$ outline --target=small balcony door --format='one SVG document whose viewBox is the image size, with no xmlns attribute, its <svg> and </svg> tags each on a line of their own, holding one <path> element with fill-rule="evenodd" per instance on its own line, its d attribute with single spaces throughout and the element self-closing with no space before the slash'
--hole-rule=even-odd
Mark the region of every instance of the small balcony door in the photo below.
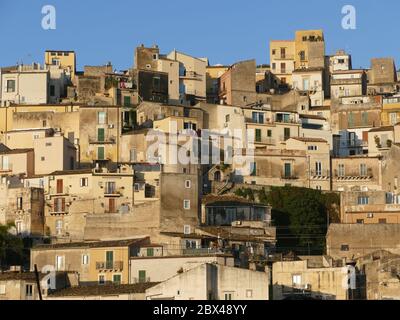
<svg viewBox="0 0 400 320">
<path fill-rule="evenodd" d="M 106 268 L 108 269 L 112 269 L 113 267 L 114 257 L 113 253 L 115 252 L 112 251 L 106 251 Z"/>
<path fill-rule="evenodd" d="M 57 179 L 57 192 L 58 194 L 62 194 L 63 192 L 63 180 L 61 179 Z"/>
</svg>

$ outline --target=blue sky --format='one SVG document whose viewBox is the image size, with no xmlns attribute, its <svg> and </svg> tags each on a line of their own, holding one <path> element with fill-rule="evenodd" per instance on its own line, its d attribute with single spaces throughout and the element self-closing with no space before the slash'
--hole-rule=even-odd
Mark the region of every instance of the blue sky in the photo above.
<svg viewBox="0 0 400 320">
<path fill-rule="evenodd" d="M 208 57 L 211 64 L 230 64 L 240 60 L 255 58 L 259 64 L 269 63 L 268 44 L 270 39 L 293 39 L 295 29 L 324 29 L 328 55 L 342 48 L 353 54 L 353 67 L 368 67 L 371 57 L 395 57 L 397 67 L 400 67 L 400 47 L 398 23 L 400 16 L 400 0 L 302 0 L 272 0 L 204 0 L 200 1 L 186 0 L 153 0 L 149 1 L 123 0 L 106 1 L 98 0 L 0 0 L 0 34 L 2 46 L 0 48 L 0 66 L 14 65 L 18 60 L 27 63 L 43 61 L 45 49 L 76 50 L 79 70 L 85 65 L 98 65 L 111 61 L 117 70 L 132 67 L 134 48 L 142 43 L 149 46 L 157 42 L 163 54 L 175 49 L 200 57 Z M 347 4 L 355 6 L 357 13 L 357 30 L 344 30 L 341 26 L 341 8 Z M 54 5 L 57 11 L 57 30 L 46 30 L 41 29 L 42 7 L 47 4 Z"/>
</svg>

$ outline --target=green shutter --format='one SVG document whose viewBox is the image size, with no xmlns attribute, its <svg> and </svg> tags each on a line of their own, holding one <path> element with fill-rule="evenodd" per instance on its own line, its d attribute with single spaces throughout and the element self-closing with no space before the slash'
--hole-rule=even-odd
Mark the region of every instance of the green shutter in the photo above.
<svg viewBox="0 0 400 320">
<path fill-rule="evenodd" d="M 130 107 L 131 105 L 131 97 L 129 96 L 124 96 L 124 106 L 126 107 Z"/>
<path fill-rule="evenodd" d="M 104 142 L 105 140 L 105 129 L 103 128 L 98 128 L 98 142 Z"/>
<path fill-rule="evenodd" d="M 144 270 L 140 270 L 138 271 L 139 277 L 139 283 L 143 283 L 146 282 L 146 271 Z"/>
<path fill-rule="evenodd" d="M 104 147 L 98 147 L 98 160 L 104 160 L 105 156 L 105 154 Z"/>
<path fill-rule="evenodd" d="M 261 129 L 255 129 L 255 138 L 256 142 L 261 142 Z"/>
<path fill-rule="evenodd" d="M 112 269 L 113 267 L 113 251 L 107 251 L 106 254 L 106 265 L 107 269 Z"/>
<path fill-rule="evenodd" d="M 154 249 L 152 248 L 148 248 L 147 251 L 147 256 L 150 257 L 154 256 Z"/>
<path fill-rule="evenodd" d="M 284 166 L 285 171 L 284 173 L 286 178 L 292 177 L 291 176 L 291 164 L 289 163 L 285 163 L 285 168 Z"/>
</svg>

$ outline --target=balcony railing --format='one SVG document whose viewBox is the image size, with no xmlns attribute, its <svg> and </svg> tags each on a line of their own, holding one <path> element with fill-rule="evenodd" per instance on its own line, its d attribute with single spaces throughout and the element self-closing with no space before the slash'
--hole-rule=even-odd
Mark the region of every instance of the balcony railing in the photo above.
<svg viewBox="0 0 400 320">
<path fill-rule="evenodd" d="M 96 136 L 89 136 L 89 144 L 115 144 L 116 142 L 116 137 L 111 135 L 109 136 L 100 137 Z"/>
<path fill-rule="evenodd" d="M 274 145 L 276 144 L 276 140 L 272 138 L 263 138 L 259 139 L 256 137 L 254 141 L 254 143 L 261 144 Z"/>
<path fill-rule="evenodd" d="M 96 262 L 96 270 L 123 270 L 123 261 L 103 261 L 101 262 Z"/>
<path fill-rule="evenodd" d="M 317 178 L 329 178 L 331 175 L 330 170 L 311 170 L 310 173 L 310 177 Z"/>
<path fill-rule="evenodd" d="M 69 194 L 69 188 L 68 186 L 64 186 L 61 188 L 56 187 L 54 186 L 50 186 L 49 191 L 49 195 L 54 196 L 65 195 Z"/>
<path fill-rule="evenodd" d="M 294 173 L 291 173 L 290 175 L 283 173 L 282 172 L 281 177 L 284 180 L 295 180 L 299 179 L 299 178 L 298 174 Z"/>
<path fill-rule="evenodd" d="M 183 255 L 200 255 L 215 254 L 221 251 L 217 250 L 219 249 L 207 248 L 186 248 L 188 249 L 183 249 Z"/>
<path fill-rule="evenodd" d="M 112 189 L 105 189 L 104 194 L 104 196 L 113 197 L 120 197 L 122 195 L 121 191 L 116 190 Z"/>
<path fill-rule="evenodd" d="M 146 283 L 150 282 L 150 277 L 141 278 L 135 277 L 133 279 L 132 277 L 132 281 L 134 284 L 141 283 Z"/>
</svg>

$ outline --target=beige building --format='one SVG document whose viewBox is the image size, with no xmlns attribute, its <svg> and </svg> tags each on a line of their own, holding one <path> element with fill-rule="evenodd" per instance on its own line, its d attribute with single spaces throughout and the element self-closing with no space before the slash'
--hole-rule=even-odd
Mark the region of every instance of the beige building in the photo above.
<svg viewBox="0 0 400 320">
<path fill-rule="evenodd" d="M 206 263 L 215 263 L 234 267 L 234 260 L 232 256 L 221 254 L 201 254 L 199 249 L 199 254 L 190 254 L 178 256 L 156 256 L 157 252 L 157 247 L 153 246 L 148 246 L 143 249 L 146 249 L 145 256 L 131 257 L 130 262 L 130 284 L 146 282 L 160 282 L 168 280 L 178 274 L 195 268 Z M 161 264 L 163 267 L 159 268 Z"/>
<path fill-rule="evenodd" d="M 34 161 L 34 149 L 11 149 L 2 145 L 0 145 L 4 147 L 0 149 L 0 175 L 15 175 L 30 176 L 34 175 L 35 170 Z"/>
<path fill-rule="evenodd" d="M 39 245 L 31 249 L 31 270 L 33 270 L 35 263 L 40 271 L 45 266 L 53 266 L 56 271 L 77 272 L 79 277 L 79 283 L 85 285 L 95 284 L 106 285 L 113 284 L 117 285 L 129 283 L 129 259 L 132 253 L 142 245 L 150 242 L 149 238 L 130 238 L 132 239 L 88 242 L 73 242 L 62 244 Z"/>
<path fill-rule="evenodd" d="M 367 79 L 366 75 L 365 70 L 336 70 L 331 73 L 330 86 L 331 84 L 331 99 L 339 99 L 343 97 L 348 97 L 361 96 L 366 94 L 367 84 Z"/>
<path fill-rule="evenodd" d="M 292 74 L 295 69 L 295 41 L 285 40 L 274 40 L 270 42 L 270 58 L 271 72 L 276 75 L 282 85 L 286 84 L 292 87 Z"/>
<path fill-rule="evenodd" d="M 122 166 L 115 170 L 110 171 L 104 168 L 87 169 L 67 171 L 57 171 L 50 174 L 49 181 L 48 194 L 46 194 L 46 202 L 45 211 L 47 232 L 53 237 L 60 241 L 65 240 L 80 240 L 84 238 L 87 221 L 88 217 L 92 215 L 125 214 L 132 212 L 134 193 L 133 188 L 134 174 L 132 169 L 128 166 Z"/>
<path fill-rule="evenodd" d="M 58 66 L 62 68 L 68 74 L 73 82 L 75 80 L 76 66 L 76 55 L 74 51 L 68 51 L 50 50 L 46 50 L 45 53 L 45 65 L 48 66 Z"/>
<path fill-rule="evenodd" d="M 292 86 L 294 90 L 297 90 L 304 94 L 308 95 L 311 102 L 310 107 L 318 106 L 322 106 L 324 103 L 325 94 L 324 87 L 324 67 L 318 68 L 303 68 L 295 69 L 292 74 Z"/>
<path fill-rule="evenodd" d="M 153 287 L 146 290 L 146 299 L 149 300 L 238 300 L 269 300 L 269 294 L 268 290 L 269 278 L 268 273 L 249 270 L 214 264 L 207 263 L 179 274 Z"/>
<path fill-rule="evenodd" d="M 29 188 L 23 186 L 20 181 L 12 178 L 7 178 L 3 177 L 0 182 L 0 224 L 4 225 L 11 222 L 15 227 L 15 234 L 25 237 L 30 237 L 34 238 L 44 236 L 44 196 L 43 189 L 37 188 Z"/>
<path fill-rule="evenodd" d="M 345 258 L 349 260 L 356 260 L 356 259 L 379 250 L 385 250 L 398 255 L 400 252 L 399 246 L 400 240 L 400 225 L 396 223 L 397 224 L 330 224 L 326 238 L 327 254 L 335 259 L 341 259 Z"/>
<path fill-rule="evenodd" d="M 357 191 L 382 190 L 382 161 L 381 157 L 371 157 L 367 155 L 363 156 L 354 156 L 338 158 L 332 158 L 332 190 L 337 191 Z"/>
<path fill-rule="evenodd" d="M 218 97 L 219 91 L 219 79 L 229 68 L 229 66 L 219 65 L 215 65 L 211 66 L 209 64 L 206 68 L 206 88 L 207 102 L 210 103 L 218 103 L 219 101 Z"/>
<path fill-rule="evenodd" d="M 8 106 L 11 104 L 45 104 L 48 102 L 49 94 L 48 90 L 49 82 L 49 71 L 47 70 L 41 69 L 40 65 L 35 64 L 31 66 L 26 66 L 22 65 L 18 66 L 18 69 L 0 73 L 0 100 L 2 106 Z"/>
<path fill-rule="evenodd" d="M 395 224 L 400 223 L 400 198 L 397 194 L 393 194 L 382 191 L 350 191 L 341 193 L 341 222 L 353 224 L 353 223 L 364 224 Z"/>
<path fill-rule="evenodd" d="M 273 300 L 282 300 L 290 296 L 297 295 L 301 297 L 309 296 L 316 299 L 329 300 L 347 300 L 351 299 L 351 292 L 347 287 L 350 269 L 345 266 L 336 266 L 329 257 L 323 256 L 314 256 L 312 257 L 304 257 L 297 261 L 283 261 L 273 263 L 272 271 L 273 295 Z"/>
<path fill-rule="evenodd" d="M 39 300 L 39 292 L 36 280 L 36 276 L 34 272 L 22 272 L 19 270 L 4 272 L 0 273 L 0 301 L 9 300 Z M 65 273 L 57 272 L 55 275 L 55 279 L 54 284 L 50 279 L 49 275 L 43 273 L 39 273 L 39 278 L 42 297 L 44 299 L 54 291 L 62 289 L 70 285 L 73 280 L 73 276 Z M 55 284 L 55 288 L 51 286 Z"/>
</svg>

